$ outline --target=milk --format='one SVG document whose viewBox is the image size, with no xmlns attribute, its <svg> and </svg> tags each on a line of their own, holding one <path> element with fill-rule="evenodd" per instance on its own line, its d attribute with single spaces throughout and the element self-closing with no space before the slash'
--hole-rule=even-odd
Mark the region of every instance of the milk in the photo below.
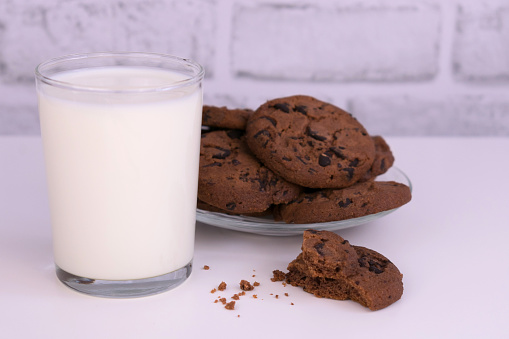
<svg viewBox="0 0 509 339">
<path fill-rule="evenodd" d="M 82 86 L 98 86 L 130 93 L 117 94 L 91 90 L 73 91 L 43 84 L 38 87 L 39 108 L 47 175 L 53 237 L 55 262 L 62 269 L 74 275 L 95 279 L 118 280 L 149 278 L 165 274 L 183 267 L 191 261 L 193 256 L 202 101 L 201 88 L 197 85 L 168 93 L 149 91 L 150 87 L 159 86 L 186 78 L 179 73 L 140 67 L 102 67 L 61 73 L 52 79 Z"/>
</svg>

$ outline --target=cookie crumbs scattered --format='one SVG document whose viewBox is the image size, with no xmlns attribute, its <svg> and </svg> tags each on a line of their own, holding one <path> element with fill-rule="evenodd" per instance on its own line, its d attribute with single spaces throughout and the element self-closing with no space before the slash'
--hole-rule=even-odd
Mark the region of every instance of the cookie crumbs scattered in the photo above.
<svg viewBox="0 0 509 339">
<path fill-rule="evenodd" d="M 241 280 L 240 285 L 241 290 L 246 291 L 250 291 L 254 289 L 254 288 L 249 281 L 243 280 Z"/>
<path fill-rule="evenodd" d="M 256 281 L 253 283 L 253 287 L 254 285 L 255 287 L 260 285 L 260 283 Z"/>
<path fill-rule="evenodd" d="M 218 287 L 219 292 L 220 291 L 224 291 L 226 288 L 227 285 L 224 281 L 220 283 Z"/>
<path fill-rule="evenodd" d="M 284 281 L 286 277 L 285 273 L 279 270 L 274 270 L 273 273 L 273 278 L 272 276 L 271 281 L 275 282 L 278 281 Z"/>
<path fill-rule="evenodd" d="M 235 307 L 235 301 L 230 301 L 232 302 L 225 303 L 225 308 L 228 310 L 233 310 Z"/>
<path fill-rule="evenodd" d="M 234 294 L 231 298 L 231 299 L 238 300 L 240 299 L 238 294 Z"/>
<path fill-rule="evenodd" d="M 204 270 L 208 270 L 211 268 L 207 265 L 204 265 L 203 268 Z"/>
<path fill-rule="evenodd" d="M 211 290 L 210 293 L 214 293 L 218 290 L 215 288 Z"/>
</svg>

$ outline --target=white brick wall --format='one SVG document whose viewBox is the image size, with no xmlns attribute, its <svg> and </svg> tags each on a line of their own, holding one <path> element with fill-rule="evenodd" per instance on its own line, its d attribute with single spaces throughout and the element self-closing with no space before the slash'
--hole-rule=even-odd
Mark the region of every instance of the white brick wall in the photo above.
<svg viewBox="0 0 509 339">
<path fill-rule="evenodd" d="M 149 51 L 174 54 L 195 59 L 205 66 L 207 74 L 205 82 L 205 102 L 209 104 L 255 108 L 268 99 L 284 95 L 307 94 L 329 101 L 349 110 L 374 134 L 395 135 L 486 135 L 509 136 L 509 1 L 505 0 L 297 0 L 109 0 L 0 0 L 0 134 L 38 134 L 38 126 L 33 75 L 34 66 L 45 59 L 70 53 L 116 50 Z"/>
</svg>

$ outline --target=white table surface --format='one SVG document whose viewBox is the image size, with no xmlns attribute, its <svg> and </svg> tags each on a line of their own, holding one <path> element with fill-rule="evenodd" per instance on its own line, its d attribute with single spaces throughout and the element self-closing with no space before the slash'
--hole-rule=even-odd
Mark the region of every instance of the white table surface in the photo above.
<svg viewBox="0 0 509 339">
<path fill-rule="evenodd" d="M 196 245 L 193 273 L 185 283 L 174 290 L 146 298 L 120 300 L 91 297 L 72 291 L 59 282 L 54 273 L 49 215 L 43 167 L 42 147 L 39 137 L 0 137 L 0 338 L 229 338 L 275 338 L 283 335 L 289 338 L 304 338 L 311 334 L 318 337 L 397 338 L 509 338 L 509 158 L 509 138 L 387 138 L 396 156 L 396 165 L 409 176 L 413 184 L 413 199 L 408 205 L 377 221 L 337 232 L 353 244 L 371 248 L 383 254 L 396 264 L 404 275 L 404 293 L 402 299 L 385 309 L 373 312 L 352 301 L 339 301 L 317 298 L 297 288 L 269 281 L 274 269 L 286 270 L 286 265 L 300 253 L 301 236 L 271 237 L 231 231 L 202 224 L 197 224 Z M 260 286 L 237 301 L 236 310 L 230 311 L 213 301 L 220 295 L 228 298 L 239 291 L 240 279 L 260 282 Z M 223 280 L 228 284 L 226 291 L 213 294 L 209 292 Z M 203 265 L 209 265 L 211 270 L 202 270 Z"/>
</svg>

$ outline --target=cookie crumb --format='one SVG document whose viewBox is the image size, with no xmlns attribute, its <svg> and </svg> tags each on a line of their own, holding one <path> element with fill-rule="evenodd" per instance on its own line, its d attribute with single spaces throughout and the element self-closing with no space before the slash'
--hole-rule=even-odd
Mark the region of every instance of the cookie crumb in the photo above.
<svg viewBox="0 0 509 339">
<path fill-rule="evenodd" d="M 224 281 L 220 283 L 218 287 L 219 292 L 220 291 L 224 291 L 226 288 L 227 285 Z"/>
<path fill-rule="evenodd" d="M 252 277 L 256 277 L 257 276 L 253 274 Z"/>
<path fill-rule="evenodd" d="M 273 273 L 273 278 L 272 276 L 271 281 L 275 282 L 278 281 L 284 281 L 286 277 L 285 273 L 279 270 L 274 270 Z"/>
<path fill-rule="evenodd" d="M 257 299 L 257 295 L 255 294 L 253 294 L 253 298 Z"/>
<path fill-rule="evenodd" d="M 241 280 L 240 285 L 241 290 L 246 291 L 250 291 L 254 289 L 254 288 L 249 281 L 243 280 Z"/>
<path fill-rule="evenodd" d="M 245 291 L 243 291 L 237 295 L 241 296 L 244 296 L 246 294 Z"/>
<path fill-rule="evenodd" d="M 235 307 L 235 301 L 232 301 L 225 304 L 225 309 L 229 310 L 233 310 Z"/>
<path fill-rule="evenodd" d="M 222 297 L 224 298 L 220 298 L 219 301 L 224 305 L 226 305 L 226 298 Z"/>
<path fill-rule="evenodd" d="M 292 305 L 294 305 L 293 301 L 291 304 Z"/>
<path fill-rule="evenodd" d="M 279 297 L 279 295 L 275 295 L 275 298 L 278 299 Z"/>
<path fill-rule="evenodd" d="M 256 281 L 253 283 L 253 287 L 254 285 L 255 287 L 260 285 L 260 283 Z"/>
<path fill-rule="evenodd" d="M 208 270 L 211 268 L 207 265 L 204 265 L 203 268 L 204 270 Z"/>
<path fill-rule="evenodd" d="M 215 288 L 211 290 L 210 293 L 214 293 L 218 290 Z"/>
<path fill-rule="evenodd" d="M 234 294 L 231 298 L 231 299 L 238 300 L 240 299 L 238 294 Z"/>
<path fill-rule="evenodd" d="M 283 294 L 287 297 L 290 295 L 287 293 Z"/>
<path fill-rule="evenodd" d="M 214 303 L 218 303 L 218 302 L 217 298 L 215 301 L 214 299 Z"/>
</svg>

